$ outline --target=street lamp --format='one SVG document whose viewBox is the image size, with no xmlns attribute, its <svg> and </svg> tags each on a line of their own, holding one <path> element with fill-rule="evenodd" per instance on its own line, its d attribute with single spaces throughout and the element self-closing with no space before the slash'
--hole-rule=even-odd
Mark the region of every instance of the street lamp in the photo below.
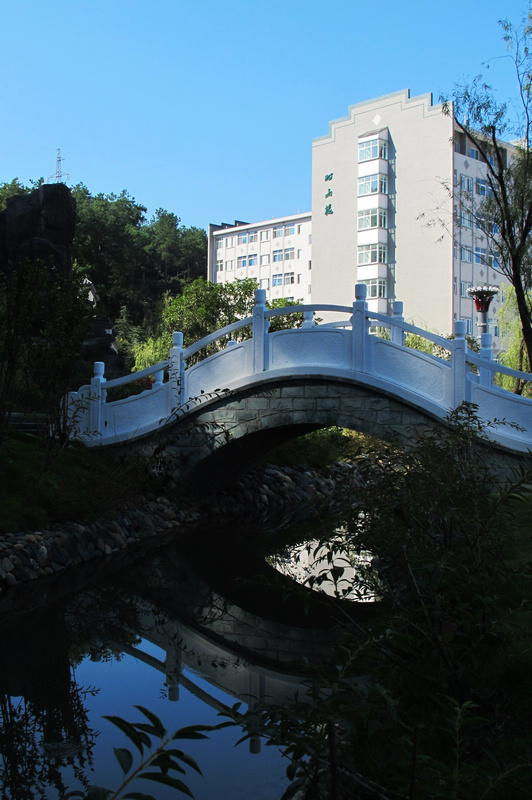
<svg viewBox="0 0 532 800">
<path fill-rule="evenodd" d="M 480 335 L 488 332 L 487 317 L 491 302 L 499 290 L 499 286 L 485 285 L 473 286 L 467 289 L 467 294 L 474 300 L 476 309 L 479 315 L 477 325 L 478 330 Z"/>
</svg>

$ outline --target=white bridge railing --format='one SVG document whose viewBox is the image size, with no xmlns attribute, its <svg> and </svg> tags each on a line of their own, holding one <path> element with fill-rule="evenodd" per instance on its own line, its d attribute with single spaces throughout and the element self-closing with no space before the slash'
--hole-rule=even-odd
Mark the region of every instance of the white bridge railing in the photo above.
<svg viewBox="0 0 532 800">
<path fill-rule="evenodd" d="M 507 368 L 493 361 L 491 334 L 482 334 L 480 354 L 469 350 L 465 339 L 466 323 L 460 320 L 454 323 L 454 339 L 450 340 L 404 322 L 401 303 L 395 301 L 393 316 L 368 311 L 365 284 L 357 284 L 353 306 L 301 305 L 272 310 L 265 309 L 265 290 L 256 290 L 256 303 L 251 316 L 216 331 L 187 348 L 183 348 L 183 333 L 174 333 L 168 360 L 125 377 L 106 381 L 103 363 L 95 362 L 92 382 L 67 396 L 74 433 L 90 446 L 107 445 L 141 437 L 182 416 L 214 394 L 246 388 L 274 378 L 328 377 L 352 381 L 407 402 L 441 419 L 464 401 L 476 404 L 481 418 L 494 423 L 489 430 L 489 437 L 500 444 L 522 452 L 532 449 L 532 401 L 493 385 L 493 375 L 499 373 L 531 381 L 532 375 Z M 107 402 L 107 389 L 123 386 L 147 376 L 156 376 L 152 388 L 121 400 Z M 404 335 L 410 332 L 425 338 L 451 354 L 449 360 L 403 346 Z M 304 314 L 300 327 L 269 332 L 270 318 L 297 312 Z M 187 361 L 200 350 L 219 340 L 225 345 L 211 356 L 187 368 Z M 314 320 L 315 313 L 325 311 L 349 316 L 339 321 L 317 325 Z M 370 326 L 389 329 L 389 340 L 370 334 Z M 253 330 L 251 338 L 239 339 L 239 331 L 248 326 Z"/>
</svg>

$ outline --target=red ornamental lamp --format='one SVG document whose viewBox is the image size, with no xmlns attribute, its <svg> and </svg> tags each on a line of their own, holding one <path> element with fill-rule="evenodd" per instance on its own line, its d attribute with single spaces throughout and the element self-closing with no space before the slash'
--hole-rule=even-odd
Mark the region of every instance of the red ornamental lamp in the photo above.
<svg viewBox="0 0 532 800">
<path fill-rule="evenodd" d="M 480 334 L 487 332 L 487 316 L 490 305 L 493 299 L 499 290 L 499 286 L 485 285 L 480 286 L 472 286 L 467 289 L 467 294 L 474 300 L 476 309 L 479 314 L 477 326 Z"/>
</svg>

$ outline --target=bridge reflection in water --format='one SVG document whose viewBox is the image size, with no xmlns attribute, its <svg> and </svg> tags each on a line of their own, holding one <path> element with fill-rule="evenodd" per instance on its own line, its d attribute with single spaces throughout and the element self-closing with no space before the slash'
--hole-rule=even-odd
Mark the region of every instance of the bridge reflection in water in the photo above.
<svg viewBox="0 0 532 800">
<path fill-rule="evenodd" d="M 0 784 L 0 796 L 59 797 L 64 788 L 75 788 L 84 777 L 97 785 L 118 786 L 122 777 L 112 754 L 112 747 L 126 744 L 115 730 L 107 730 L 100 714 L 118 714 L 128 719 L 135 718 L 134 704 L 144 705 L 159 715 L 169 731 L 188 724 L 219 723 L 218 713 L 228 714 L 234 702 L 242 702 L 242 710 L 266 698 L 282 704 L 303 691 L 303 676 L 297 663 L 303 656 L 311 662 L 326 662 L 332 658 L 334 607 L 324 600 L 313 601 L 306 590 L 298 589 L 287 599 L 290 582 L 281 575 L 276 583 L 274 569 L 236 542 L 216 554 L 199 532 L 188 556 L 197 563 L 192 567 L 177 546 L 161 548 L 122 571 L 54 605 L 3 621 L 0 677 L 4 764 Z M 186 774 L 196 798 L 280 797 L 287 782 L 280 756 L 270 747 L 250 767 L 245 745 L 232 752 L 241 730 L 213 732 L 209 743 L 183 742 L 182 748 L 198 759 L 206 779 Z M 217 587 L 213 588 L 194 571 L 203 562 L 211 566 Z M 260 752 L 259 736 L 250 738 L 250 752 Z M 261 574 L 253 589 L 248 582 L 261 564 Z M 157 797 L 168 798 L 162 786 Z M 223 566 L 233 560 L 232 572 Z M 210 555 L 198 556 L 198 549 Z M 233 578 L 240 572 L 241 583 Z"/>
</svg>

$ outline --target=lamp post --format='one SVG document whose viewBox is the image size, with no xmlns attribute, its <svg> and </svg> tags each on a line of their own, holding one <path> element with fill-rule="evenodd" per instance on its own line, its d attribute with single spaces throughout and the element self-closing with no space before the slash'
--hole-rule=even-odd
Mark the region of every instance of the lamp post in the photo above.
<svg viewBox="0 0 532 800">
<path fill-rule="evenodd" d="M 491 302 L 499 290 L 499 286 L 485 285 L 473 286 L 467 289 L 467 294 L 474 300 L 476 309 L 479 315 L 477 326 L 480 335 L 488 332 L 488 327 L 487 323 L 488 317 L 488 312 Z"/>
</svg>

